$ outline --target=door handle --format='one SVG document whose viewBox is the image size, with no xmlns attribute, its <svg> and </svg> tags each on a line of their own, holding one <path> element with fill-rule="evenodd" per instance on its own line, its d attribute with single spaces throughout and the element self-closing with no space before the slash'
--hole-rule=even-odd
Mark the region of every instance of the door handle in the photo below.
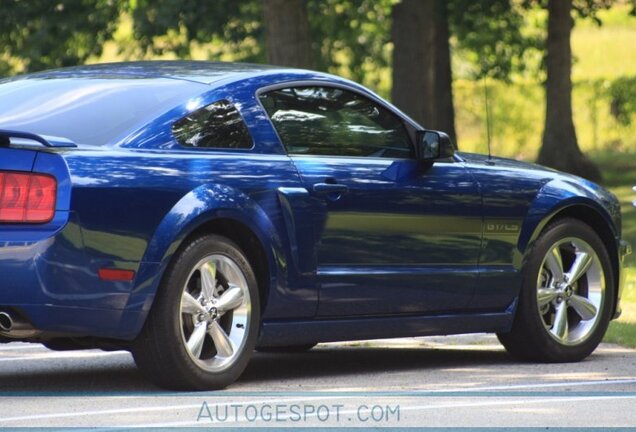
<svg viewBox="0 0 636 432">
<path fill-rule="evenodd" d="M 340 194 L 348 192 L 349 189 L 347 185 L 336 183 L 317 183 L 313 185 L 313 191 L 318 194 Z"/>
</svg>

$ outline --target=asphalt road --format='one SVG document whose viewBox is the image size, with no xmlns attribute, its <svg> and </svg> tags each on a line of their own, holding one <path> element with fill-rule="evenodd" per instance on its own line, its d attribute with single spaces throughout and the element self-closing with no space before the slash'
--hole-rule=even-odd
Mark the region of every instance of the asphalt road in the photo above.
<svg viewBox="0 0 636 432">
<path fill-rule="evenodd" d="M 492 336 L 459 336 L 442 338 L 423 338 L 344 344 L 325 344 L 303 354 L 256 354 L 240 380 L 226 391 L 199 393 L 167 393 L 153 386 L 139 373 L 128 353 L 92 351 L 53 352 L 38 345 L 15 343 L 0 346 L 0 427 L 58 427 L 218 426 L 243 427 L 247 426 L 290 427 L 306 426 L 425 427 L 456 426 L 491 427 L 636 427 L 636 351 L 613 345 L 603 345 L 586 361 L 575 364 L 523 364 L 509 358 Z"/>
</svg>

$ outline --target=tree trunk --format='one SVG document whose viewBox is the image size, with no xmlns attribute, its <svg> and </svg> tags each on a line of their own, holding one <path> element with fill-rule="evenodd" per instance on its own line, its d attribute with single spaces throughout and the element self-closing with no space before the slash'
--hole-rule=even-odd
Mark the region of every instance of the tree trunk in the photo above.
<svg viewBox="0 0 636 432">
<path fill-rule="evenodd" d="M 572 7 L 572 0 L 548 0 L 548 9 L 547 59 L 546 57 L 547 79 L 545 84 L 546 94 L 546 114 L 542 148 L 539 153 L 538 163 L 587 178 L 594 181 L 601 181 L 601 174 L 598 168 L 583 155 L 578 145 L 573 119 L 572 108 L 572 85 L 571 78 L 572 56 L 570 41 L 571 31 L 574 23 L 571 15 Z"/>
<path fill-rule="evenodd" d="M 392 91 L 392 102 L 415 120 L 427 127 L 431 127 L 433 112 L 431 100 L 433 96 L 434 57 L 432 53 L 434 34 L 433 26 L 425 24 L 430 22 L 434 12 L 434 1 L 426 0 L 404 0 L 393 6 L 391 36 L 393 43 L 393 57 L 392 74 L 393 78 Z"/>
<path fill-rule="evenodd" d="M 263 9 L 268 63 L 276 65 L 312 69 L 314 65 L 309 25 L 305 0 L 263 0 Z"/>
<path fill-rule="evenodd" d="M 446 132 L 454 143 L 457 143 L 456 138 L 452 83 L 452 76 L 450 46 L 450 35 L 448 17 L 447 0 L 436 0 L 436 21 L 435 54 L 437 66 L 436 73 L 436 89 L 437 115 L 435 128 L 442 131 Z"/>
<path fill-rule="evenodd" d="M 394 6 L 392 12 L 393 21 L 391 37 L 394 45 L 393 58 L 393 77 L 392 100 L 397 106 L 426 128 L 441 130 L 447 133 L 455 140 L 454 113 L 452 94 L 452 79 L 450 57 L 449 32 L 445 0 L 404 0 Z"/>
</svg>

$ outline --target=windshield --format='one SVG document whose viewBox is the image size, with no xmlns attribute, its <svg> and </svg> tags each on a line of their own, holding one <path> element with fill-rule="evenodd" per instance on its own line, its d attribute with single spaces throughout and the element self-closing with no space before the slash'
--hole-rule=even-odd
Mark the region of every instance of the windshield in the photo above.
<svg viewBox="0 0 636 432">
<path fill-rule="evenodd" d="M 200 94 L 208 87 L 198 83 L 164 78 L 106 77 L 75 77 L 65 78 L 41 78 L 31 77 L 8 80 L 0 83 L 0 129 L 6 129 L 67 138 L 79 144 L 103 145 L 117 141 L 153 119 L 192 97 Z"/>
</svg>

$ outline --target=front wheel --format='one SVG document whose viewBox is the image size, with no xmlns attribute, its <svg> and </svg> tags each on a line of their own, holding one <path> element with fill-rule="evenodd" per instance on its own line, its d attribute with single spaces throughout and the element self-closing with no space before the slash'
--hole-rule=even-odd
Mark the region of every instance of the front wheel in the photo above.
<svg viewBox="0 0 636 432">
<path fill-rule="evenodd" d="M 610 258 L 604 244 L 591 227 L 576 219 L 561 219 L 547 227 L 535 243 L 523 268 L 523 281 L 516 314 L 511 332 L 498 334 L 498 338 L 512 355 L 520 359 L 549 362 L 569 362 L 581 360 L 593 352 L 603 338 L 610 320 L 613 295 L 613 277 Z"/>
<path fill-rule="evenodd" d="M 237 245 L 225 238 L 213 234 L 196 238 L 180 251 L 166 272 L 151 311 L 141 333 L 132 346 L 133 356 L 138 366 L 159 386 L 171 389 L 194 390 L 207 390 L 223 388 L 235 381 L 245 368 L 254 349 L 259 325 L 260 312 L 259 299 L 255 275 L 249 262 Z"/>
</svg>

